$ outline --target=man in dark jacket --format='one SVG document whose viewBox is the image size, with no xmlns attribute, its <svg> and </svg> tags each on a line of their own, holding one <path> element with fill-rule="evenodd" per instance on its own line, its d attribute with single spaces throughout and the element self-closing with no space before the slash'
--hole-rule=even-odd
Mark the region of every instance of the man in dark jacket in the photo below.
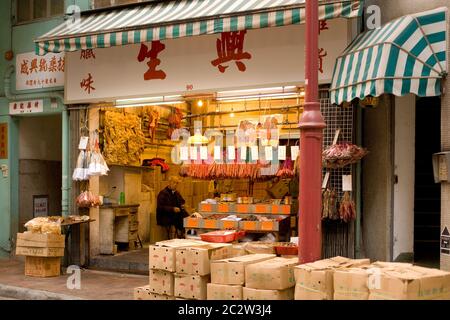
<svg viewBox="0 0 450 320">
<path fill-rule="evenodd" d="M 157 223 L 158 225 L 166 227 L 168 233 L 168 237 L 171 238 L 171 230 L 174 226 L 178 237 L 183 237 L 184 230 L 183 225 L 183 218 L 188 215 L 185 209 L 185 201 L 181 195 L 177 190 L 178 185 L 182 179 L 176 176 L 171 176 L 169 179 L 169 185 L 159 192 L 157 199 Z"/>
</svg>

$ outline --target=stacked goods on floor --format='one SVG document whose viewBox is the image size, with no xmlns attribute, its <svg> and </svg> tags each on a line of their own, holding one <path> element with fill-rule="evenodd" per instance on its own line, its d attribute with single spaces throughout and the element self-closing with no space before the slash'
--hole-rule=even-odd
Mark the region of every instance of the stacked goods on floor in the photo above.
<svg viewBox="0 0 450 320">
<path fill-rule="evenodd" d="M 245 286 L 243 289 L 243 300 L 294 300 L 294 289 L 295 285 L 294 268 L 298 263 L 298 258 L 284 258 L 279 257 L 272 259 L 253 264 L 247 265 L 245 269 Z"/>
<path fill-rule="evenodd" d="M 376 262 L 369 266 L 336 271 L 334 278 L 334 299 L 337 300 L 438 300 L 450 300 L 450 273 L 437 269 L 425 268 L 416 266 L 406 263 L 394 263 Z"/>
<path fill-rule="evenodd" d="M 333 283 L 333 277 L 336 270 L 359 266 L 370 265 L 370 259 L 364 259 L 354 260 L 342 257 L 333 257 L 335 258 L 321 260 L 310 263 L 299 265 L 294 268 L 295 279 L 296 283 L 295 288 L 295 300 L 332 300 L 334 292 Z"/>
<path fill-rule="evenodd" d="M 25 224 L 26 232 L 17 234 L 16 255 L 21 255 L 25 256 L 25 276 L 44 277 L 60 276 L 60 271 L 61 257 L 64 257 L 65 240 L 65 236 L 61 234 L 61 217 L 40 217 L 31 220 Z"/>
<path fill-rule="evenodd" d="M 175 296 L 178 298 L 201 300 L 206 300 L 207 296 L 207 284 L 210 282 L 211 262 L 216 260 L 228 258 L 231 256 L 232 244 L 214 243 L 198 246 L 179 248 L 176 251 L 176 263 L 175 286 Z"/>
<path fill-rule="evenodd" d="M 450 299 L 450 273 L 442 270 L 418 267 L 408 263 L 377 262 L 370 264 L 368 259 L 353 260 L 341 257 L 337 257 L 296 266 L 294 271 L 296 283 L 295 300 L 396 300 L 415 300 Z"/>
<path fill-rule="evenodd" d="M 276 257 L 274 254 L 251 254 L 232 258 L 217 260 L 211 262 L 211 282 L 207 287 L 207 300 L 243 300 L 243 286 L 245 285 L 246 275 L 246 266 L 260 262 L 272 259 Z"/>
<path fill-rule="evenodd" d="M 192 299 L 206 300 L 206 286 L 209 281 L 210 267 L 210 262 L 215 259 L 219 259 L 228 258 L 232 253 L 232 246 L 229 244 L 212 244 L 202 241 L 182 239 L 173 239 L 159 242 L 149 247 L 149 285 L 135 288 L 134 293 L 135 300 L 157 300 Z"/>
</svg>

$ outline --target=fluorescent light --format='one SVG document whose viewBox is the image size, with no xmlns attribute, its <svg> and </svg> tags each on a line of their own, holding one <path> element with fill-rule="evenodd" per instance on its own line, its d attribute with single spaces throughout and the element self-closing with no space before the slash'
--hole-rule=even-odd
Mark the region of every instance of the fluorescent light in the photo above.
<svg viewBox="0 0 450 320">
<path fill-rule="evenodd" d="M 156 97 L 152 97 L 138 98 L 122 99 L 116 100 L 116 103 L 119 104 L 124 104 L 136 102 L 153 101 L 157 101 L 162 100 L 165 98 L 162 96 L 158 96 Z"/>
<path fill-rule="evenodd" d="M 285 86 L 283 87 L 279 87 L 259 88 L 242 90 L 238 90 L 224 91 L 217 92 L 217 97 L 222 98 L 222 97 L 235 96 L 242 96 L 247 94 L 251 95 L 260 94 L 281 93 L 296 92 L 298 87 L 294 86 Z"/>
<path fill-rule="evenodd" d="M 298 93 L 279 93 L 277 94 L 268 94 L 260 95 L 238 96 L 234 96 L 218 98 L 216 99 L 217 101 L 232 102 L 246 101 L 257 100 L 261 100 L 259 99 L 266 100 L 280 99 L 287 98 L 293 98 L 298 97 Z"/>
<path fill-rule="evenodd" d="M 149 103 L 170 102 L 174 103 L 170 100 L 179 100 L 183 96 L 179 95 L 172 95 L 168 96 L 162 96 L 144 97 L 138 98 L 120 99 L 116 100 L 116 106 L 123 105 L 136 104 L 136 103 L 140 104 Z"/>
<path fill-rule="evenodd" d="M 127 104 L 115 105 L 116 108 L 138 107 L 151 106 L 168 105 L 185 103 L 183 102 L 185 101 L 178 100 L 180 101 L 160 101 L 136 104 Z"/>
</svg>

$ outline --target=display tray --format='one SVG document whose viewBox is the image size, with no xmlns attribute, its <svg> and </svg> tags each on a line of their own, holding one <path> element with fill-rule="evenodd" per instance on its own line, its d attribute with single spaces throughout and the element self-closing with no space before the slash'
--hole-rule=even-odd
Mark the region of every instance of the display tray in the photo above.
<svg viewBox="0 0 450 320">
<path fill-rule="evenodd" d="M 199 213 L 227 213 L 234 214 L 238 213 L 247 214 L 285 214 L 287 215 L 291 213 L 291 205 L 287 205 L 281 204 L 280 205 L 274 204 L 248 204 L 226 203 L 211 204 L 205 203 L 199 203 Z"/>
<path fill-rule="evenodd" d="M 284 229 L 289 226 L 290 218 L 288 217 L 281 216 L 282 219 L 278 221 L 233 221 L 210 219 L 192 218 L 190 217 L 184 218 L 184 227 L 190 229 L 219 229 L 223 230 L 228 229 L 234 229 L 252 231 L 280 231 Z"/>
</svg>

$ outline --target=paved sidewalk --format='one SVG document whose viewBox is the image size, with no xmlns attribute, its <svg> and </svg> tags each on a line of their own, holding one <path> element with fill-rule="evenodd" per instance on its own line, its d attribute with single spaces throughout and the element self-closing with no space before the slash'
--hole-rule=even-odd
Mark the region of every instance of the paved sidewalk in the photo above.
<svg viewBox="0 0 450 320">
<path fill-rule="evenodd" d="M 18 257 L 11 259 L 0 259 L 0 297 L 20 299 L 77 299 L 100 300 L 133 300 L 133 287 L 148 285 L 148 276 L 134 275 L 81 269 L 81 290 L 76 289 L 72 290 L 68 289 L 66 284 L 69 276 L 65 274 L 59 277 L 44 278 L 28 277 L 24 275 L 24 261 L 23 257 Z"/>
</svg>

